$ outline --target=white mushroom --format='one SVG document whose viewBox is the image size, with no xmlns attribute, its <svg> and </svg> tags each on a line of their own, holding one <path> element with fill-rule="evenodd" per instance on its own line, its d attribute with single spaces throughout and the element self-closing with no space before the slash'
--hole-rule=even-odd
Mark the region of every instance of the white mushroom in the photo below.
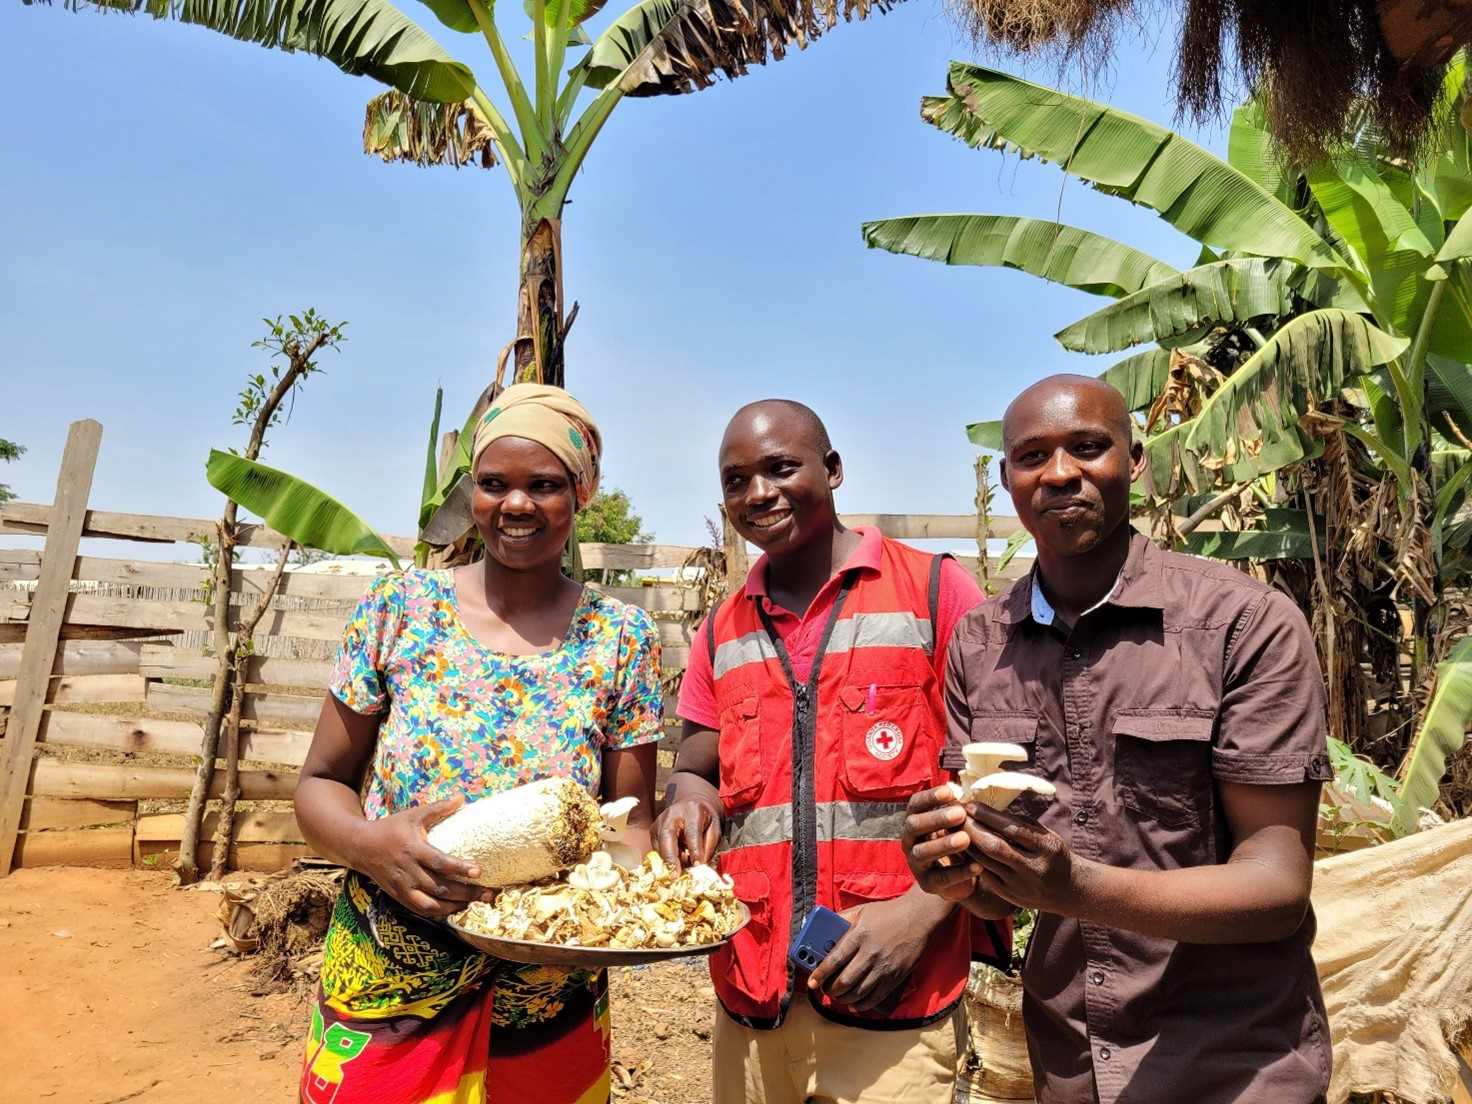
<svg viewBox="0 0 1472 1104">
<path fill-rule="evenodd" d="M 971 798 L 988 807 L 997 810 L 1005 810 L 1019 794 L 1026 792 L 1036 793 L 1051 798 L 1057 793 L 1054 785 L 1033 775 L 1017 772 L 996 772 L 981 778 L 971 788 Z"/>
<path fill-rule="evenodd" d="M 616 888 L 622 879 L 613 859 L 607 852 L 599 851 L 590 857 L 587 863 L 578 864 L 567 877 L 568 884 L 574 888 L 592 891 L 602 891 Z"/>
<path fill-rule="evenodd" d="M 1022 747 L 1014 743 L 1002 742 L 977 742 L 965 745 L 962 750 L 966 761 L 966 771 L 974 774 L 979 779 L 999 771 L 1003 763 L 1026 762 L 1028 752 Z"/>
<path fill-rule="evenodd" d="M 632 870 L 639 866 L 642 859 L 641 850 L 629 843 L 628 817 L 639 804 L 639 799 L 635 797 L 624 797 L 600 806 L 601 822 L 599 830 L 603 850 L 607 851 L 619 866 Z"/>
</svg>

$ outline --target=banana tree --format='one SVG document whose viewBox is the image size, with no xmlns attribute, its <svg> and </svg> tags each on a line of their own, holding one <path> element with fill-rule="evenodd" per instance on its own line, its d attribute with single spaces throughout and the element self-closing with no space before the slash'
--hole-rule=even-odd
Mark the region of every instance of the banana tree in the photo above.
<svg viewBox="0 0 1472 1104">
<path fill-rule="evenodd" d="M 1467 503 L 1472 419 L 1472 227 L 1468 137 L 1460 122 L 1466 62 L 1459 58 L 1449 73 L 1436 143 L 1423 163 L 1411 166 L 1383 155 L 1372 133 L 1337 160 L 1291 174 L 1273 160 L 1261 109 L 1251 102 L 1234 115 L 1227 160 L 1150 121 L 983 67 L 958 63 L 951 66 L 947 95 L 923 100 L 923 119 L 972 146 L 1047 160 L 1096 189 L 1151 209 L 1200 245 L 1197 262 L 1183 271 L 1102 234 L 1042 220 L 986 215 L 917 215 L 865 223 L 867 245 L 950 264 L 1011 267 L 1110 301 L 1054 336 L 1065 349 L 1081 353 L 1130 353 L 1103 374 L 1144 417 L 1150 463 L 1141 503 L 1166 522 L 1163 534 L 1202 554 L 1299 565 L 1311 584 L 1299 593 L 1319 635 L 1337 731 L 1362 744 L 1367 698 L 1362 670 L 1409 646 L 1413 688 L 1451 641 L 1442 630 L 1444 586 L 1467 577 L 1460 542 L 1472 531 Z M 973 442 L 1000 447 L 998 423 L 968 426 Z M 1193 532 L 1208 516 L 1226 510 L 1229 533 Z M 1411 608 L 1413 632 L 1402 635 L 1396 603 Z M 1405 744 L 1378 756 L 1392 764 Z M 1363 613 L 1378 601 L 1379 622 Z"/>
<path fill-rule="evenodd" d="M 128 11 L 193 24 L 262 46 L 318 54 L 349 74 L 365 75 L 389 87 L 366 105 L 364 150 L 388 160 L 503 167 L 520 206 L 521 222 L 516 332 L 501 360 L 514 356 L 515 379 L 562 384 L 567 333 L 577 309 L 566 310 L 561 218 L 574 179 L 615 107 L 626 97 L 685 93 L 711 85 L 718 72 L 732 79 L 795 45 L 801 48 L 838 22 L 888 10 L 896 0 L 642 0 L 610 21 L 594 40 L 585 28 L 603 8 L 603 0 L 524 0 L 524 17 L 530 27 L 531 57 L 525 77 L 513 61 L 494 0 L 422 0 L 424 10 L 446 31 L 481 39 L 489 57 L 474 70 L 447 50 L 407 12 L 384 0 L 63 0 L 70 10 Z"/>
</svg>

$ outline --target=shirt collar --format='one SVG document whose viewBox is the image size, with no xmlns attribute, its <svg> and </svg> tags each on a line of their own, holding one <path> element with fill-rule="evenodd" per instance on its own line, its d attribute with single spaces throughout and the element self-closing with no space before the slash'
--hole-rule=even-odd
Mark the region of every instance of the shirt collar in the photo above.
<svg viewBox="0 0 1472 1104">
<path fill-rule="evenodd" d="M 1091 612 L 1105 604 L 1129 608 L 1164 609 L 1158 560 L 1161 553 L 1145 535 L 1137 531 L 1132 533 L 1127 558 L 1114 585 L 1108 594 L 1086 612 Z M 1029 574 L 1021 579 L 1000 601 L 993 604 L 993 618 L 1004 624 L 1017 623 L 1030 617 L 1040 625 L 1051 625 L 1057 615 L 1037 581 L 1036 563 Z"/>
<path fill-rule="evenodd" d="M 876 527 L 856 527 L 854 531 L 861 536 L 860 544 L 841 567 L 835 572 L 830 582 L 849 570 L 866 570 L 879 571 L 881 562 L 883 535 Z M 750 599 L 769 599 L 767 577 L 769 557 L 764 552 L 751 568 L 744 588 L 744 596 Z"/>
</svg>

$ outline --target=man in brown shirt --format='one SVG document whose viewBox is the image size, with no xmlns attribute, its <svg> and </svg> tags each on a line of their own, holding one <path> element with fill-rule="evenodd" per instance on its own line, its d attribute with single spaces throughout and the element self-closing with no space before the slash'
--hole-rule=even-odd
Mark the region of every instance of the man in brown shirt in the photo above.
<svg viewBox="0 0 1472 1104">
<path fill-rule="evenodd" d="M 1006 814 L 957 800 L 950 788 L 925 791 L 911 802 L 902 841 L 920 884 L 986 918 L 1034 907 L 1039 917 L 1024 967 L 1024 1016 L 1038 1100 L 1046 1104 L 1307 1104 L 1325 1099 L 1331 1059 L 1325 1012 L 1310 951 L 1315 929 L 1309 894 L 1320 783 L 1328 779 L 1322 683 L 1308 626 L 1287 597 L 1222 564 L 1159 550 L 1129 526 L 1129 487 L 1144 461 L 1119 394 L 1098 380 L 1063 375 L 1045 380 L 1019 395 L 1005 415 L 1003 483 L 1038 549 L 1034 573 L 960 621 L 949 649 L 947 691 L 951 767 L 965 742 L 1002 740 L 1026 749 L 1026 770 L 1056 785 L 1052 800 L 1026 793 Z"/>
</svg>

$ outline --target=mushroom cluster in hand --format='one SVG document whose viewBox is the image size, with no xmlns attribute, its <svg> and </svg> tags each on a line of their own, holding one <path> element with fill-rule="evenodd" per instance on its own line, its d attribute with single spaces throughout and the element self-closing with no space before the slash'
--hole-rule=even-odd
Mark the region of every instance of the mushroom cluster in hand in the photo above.
<svg viewBox="0 0 1472 1104">
<path fill-rule="evenodd" d="M 976 742 L 963 746 L 966 765 L 959 774 L 961 800 L 972 800 L 995 810 L 1005 810 L 1021 793 L 1030 792 L 1052 798 L 1056 792 L 1054 785 L 1031 774 L 1000 769 L 1004 763 L 1025 762 L 1028 754 L 1020 745 L 1004 742 Z"/>
</svg>

